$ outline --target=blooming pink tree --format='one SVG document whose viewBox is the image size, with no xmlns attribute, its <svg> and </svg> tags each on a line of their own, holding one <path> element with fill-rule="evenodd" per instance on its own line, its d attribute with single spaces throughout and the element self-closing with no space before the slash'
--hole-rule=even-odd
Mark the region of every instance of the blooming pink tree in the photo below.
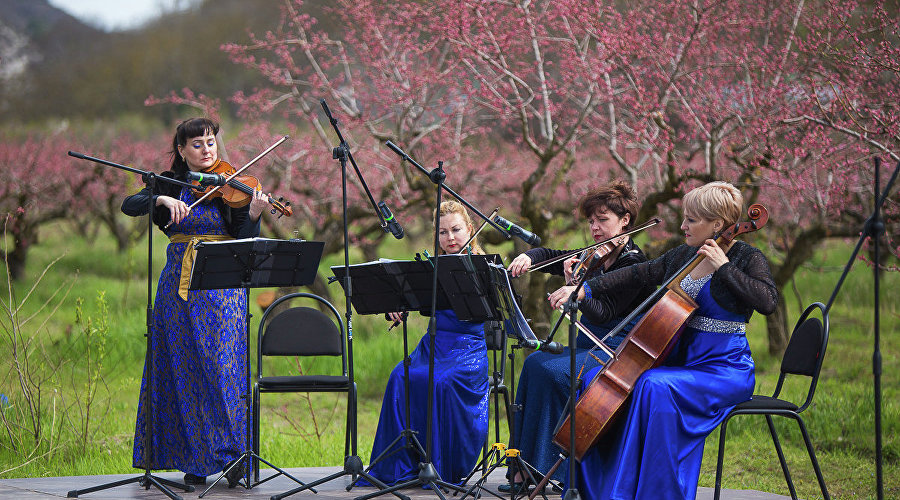
<svg viewBox="0 0 900 500">
<path fill-rule="evenodd" d="M 125 216 L 121 211 L 121 204 L 125 197 L 138 191 L 145 186 L 138 175 L 100 163 L 67 157 L 61 161 L 67 162 L 72 171 L 80 171 L 85 178 L 85 182 L 78 195 L 72 201 L 72 216 L 77 232 L 84 237 L 91 237 L 91 233 L 100 228 L 105 228 L 113 238 L 119 252 L 127 250 L 147 232 L 147 220 Z M 167 168 L 170 160 L 165 150 L 172 139 L 162 136 L 149 140 L 137 140 L 130 134 L 117 131 L 106 136 L 95 136 L 89 142 L 88 149 L 78 149 L 82 154 L 145 171 L 158 172 Z"/>
<path fill-rule="evenodd" d="M 247 44 L 225 46 L 234 60 L 266 74 L 271 85 L 252 94 L 234 96 L 247 120 L 274 119 L 319 138 L 319 146 L 303 145 L 308 152 L 290 189 L 320 222 L 307 221 L 314 235 L 335 234 L 339 213 L 335 168 L 320 156 L 337 142 L 318 109 L 318 99 L 327 98 L 360 163 L 379 174 L 367 176 L 376 198 L 389 198 L 399 216 L 411 218 L 431 202 L 430 183 L 379 144 L 390 139 L 429 167 L 444 159 L 450 184 L 481 208 L 500 205 L 503 213 L 544 236 L 549 246 L 574 224 L 550 222 L 572 213 L 573 199 L 598 183 L 618 176 L 630 180 L 644 200 L 640 220 L 658 214 L 666 218 L 666 232 L 646 249 L 653 255 L 679 239 L 680 196 L 696 184 L 719 178 L 733 182 L 743 190 L 749 202 L 762 202 L 770 208 L 770 223 L 753 241 L 767 245 L 778 287 L 783 288 L 824 238 L 857 235 L 871 192 L 870 155 L 897 156 L 897 55 L 890 41 L 898 35 L 897 25 L 878 1 L 861 8 L 851 2 L 748 2 L 690 0 L 607 3 L 584 0 L 396 2 L 338 1 L 333 15 L 342 33 L 335 38 L 317 27 L 317 20 L 303 13 L 301 0 L 285 0 L 282 23 Z M 363 203 L 353 203 L 354 234 L 364 242 L 376 242 L 383 236 Z M 769 323 L 771 351 L 781 350 L 787 337 L 784 302 Z M 526 314 L 541 319 L 544 278 L 534 277 L 529 285 Z M 888 212 L 896 218 L 896 204 Z"/>
<path fill-rule="evenodd" d="M 0 212 L 4 217 L 6 233 L 2 253 L 12 279 L 23 277 L 29 249 L 38 242 L 38 227 L 48 222 L 70 217 L 73 212 L 73 200 L 89 181 L 84 172 L 70 169 L 64 159 L 67 150 L 65 141 L 58 134 L 52 135 L 6 138 L 0 142 Z"/>
</svg>

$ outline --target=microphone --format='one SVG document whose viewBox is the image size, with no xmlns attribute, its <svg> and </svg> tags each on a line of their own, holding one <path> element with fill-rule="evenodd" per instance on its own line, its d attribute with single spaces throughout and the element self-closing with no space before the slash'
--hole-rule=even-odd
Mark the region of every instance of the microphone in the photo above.
<svg viewBox="0 0 900 500">
<path fill-rule="evenodd" d="M 386 225 L 384 228 L 386 232 L 390 232 L 396 239 L 402 239 L 404 236 L 404 231 L 400 224 L 395 219 L 393 214 L 384 201 L 380 201 L 378 206 L 385 221 Z"/>
<path fill-rule="evenodd" d="M 559 354 L 563 352 L 563 347 L 560 343 L 553 341 L 545 342 L 535 339 L 519 339 L 519 346 L 526 347 L 534 350 L 538 350 L 555 354 Z"/>
<path fill-rule="evenodd" d="M 213 174 L 190 171 L 187 174 L 187 181 L 198 181 L 201 186 L 221 186 L 226 184 L 226 177 L 219 174 Z"/>
<path fill-rule="evenodd" d="M 541 238 L 536 235 L 505 219 L 498 215 L 493 218 L 494 222 L 503 227 L 513 236 L 515 236 L 532 246 L 537 246 L 541 244 Z"/>
<path fill-rule="evenodd" d="M 388 147 L 393 151 L 400 156 L 405 159 L 407 156 L 405 152 L 403 151 L 397 146 L 389 140 L 384 144 Z"/>
</svg>

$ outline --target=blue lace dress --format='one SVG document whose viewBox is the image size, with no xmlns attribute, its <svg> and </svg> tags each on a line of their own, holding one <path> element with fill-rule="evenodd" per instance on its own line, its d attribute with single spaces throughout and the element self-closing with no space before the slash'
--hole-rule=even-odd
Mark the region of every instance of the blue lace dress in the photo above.
<svg viewBox="0 0 900 500">
<path fill-rule="evenodd" d="M 460 321 L 451 310 L 437 310 L 436 317 L 432 451 L 432 463 L 443 481 L 458 483 L 470 473 L 477 461 L 486 439 L 489 413 L 488 388 L 488 366 L 483 324 Z M 406 426 L 405 411 L 404 371 L 402 362 L 396 365 L 389 377 L 384 397 L 370 462 L 387 452 L 384 458 L 373 465 L 369 472 L 375 477 L 389 485 L 413 479 L 418 475 L 420 456 L 404 448 L 402 440 L 391 445 Z M 427 388 L 431 337 L 426 333 L 411 354 L 411 364 L 409 368 L 410 429 L 418 432 L 417 437 L 423 448 L 427 448 L 426 437 Z"/>
<path fill-rule="evenodd" d="M 134 442 L 133 467 L 145 468 L 145 441 L 147 410 L 144 406 L 148 369 L 152 370 L 154 387 L 150 392 L 153 398 L 151 415 L 153 444 L 151 469 L 175 469 L 201 476 L 213 475 L 246 449 L 246 424 L 245 405 L 240 396 L 246 393 L 246 292 L 242 289 L 188 291 L 187 302 L 177 296 L 183 255 L 188 243 L 170 243 L 166 250 L 167 260 L 159 279 L 154 308 L 152 340 L 153 366 L 144 368 Z M 197 204 L 181 223 L 172 225 L 170 233 L 227 235 L 226 226 L 216 204 Z M 195 199 L 187 190 L 183 190 L 179 198 L 190 205 Z"/>
<path fill-rule="evenodd" d="M 588 452 L 576 469 L 578 489 L 583 499 L 695 499 L 705 439 L 721 422 L 734 405 L 749 399 L 754 388 L 754 364 L 745 334 L 746 316 L 722 309 L 710 295 L 710 274 L 696 281 L 689 276 L 680 283 L 683 289 L 694 297 L 699 307 L 682 336 L 663 366 L 646 371 L 635 384 L 627 412 L 602 440 Z M 597 368 L 583 380 L 591 380 L 601 368 Z"/>
</svg>

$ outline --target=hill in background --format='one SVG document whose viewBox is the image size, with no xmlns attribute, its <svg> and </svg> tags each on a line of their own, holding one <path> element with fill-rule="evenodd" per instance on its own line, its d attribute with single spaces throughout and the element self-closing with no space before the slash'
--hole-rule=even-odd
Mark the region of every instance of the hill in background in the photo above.
<svg viewBox="0 0 900 500">
<path fill-rule="evenodd" d="M 142 104 L 148 95 L 162 96 L 185 87 L 226 101 L 237 90 L 249 91 L 265 82 L 260 75 L 233 64 L 219 48 L 224 42 L 248 42 L 247 30 L 258 33 L 275 28 L 280 18 L 281 1 L 271 0 L 204 0 L 186 11 L 167 14 L 137 29 L 118 32 L 106 32 L 93 28 L 42 0 L 4 0 L 0 5 L 0 121 L 6 124 L 36 123 L 55 118 L 109 119 L 126 113 L 167 120 L 174 111 L 166 107 L 147 108 Z M 308 2 L 310 10 L 320 10 L 322 2 Z"/>
</svg>

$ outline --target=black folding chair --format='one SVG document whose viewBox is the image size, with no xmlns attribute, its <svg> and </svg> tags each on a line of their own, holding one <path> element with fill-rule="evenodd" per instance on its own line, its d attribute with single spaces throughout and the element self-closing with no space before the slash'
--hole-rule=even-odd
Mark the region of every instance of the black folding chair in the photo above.
<svg viewBox="0 0 900 500">
<path fill-rule="evenodd" d="M 726 430 L 729 419 L 736 415 L 765 415 L 769 430 L 792 498 L 798 499 L 771 416 L 776 415 L 794 419 L 798 424 L 823 495 L 826 500 L 830 499 L 808 432 L 800 414 L 810 406 L 813 398 L 826 350 L 829 333 L 829 323 L 828 312 L 823 304 L 817 302 L 807 307 L 800 317 L 793 331 L 782 360 L 779 378 L 772 396 L 753 395 L 751 400 L 739 404 L 727 415 L 720 428 L 720 433 L 714 499 L 718 500 L 720 496 Z M 787 375 L 796 375 L 810 377 L 810 383 L 805 401 L 800 406 L 790 401 L 778 398 Z M 818 308 L 822 318 L 809 316 Z"/>
<path fill-rule="evenodd" d="M 267 308 L 261 319 L 258 338 L 257 367 L 253 398 L 254 451 L 259 454 L 260 402 L 260 393 L 319 392 L 347 392 L 347 419 L 345 431 L 345 457 L 349 451 L 349 429 L 352 406 L 355 402 L 356 386 L 350 383 L 346 353 L 346 340 L 340 314 L 332 304 L 318 295 L 300 292 L 281 296 Z M 341 374 L 316 374 L 263 376 L 263 359 L 268 356 L 342 356 Z M 285 308 L 282 304 L 297 299 L 305 299 L 315 305 L 322 305 L 330 314 L 325 313 L 315 307 L 295 306 Z M 259 462 L 254 465 L 255 479 L 259 481 Z"/>
</svg>

